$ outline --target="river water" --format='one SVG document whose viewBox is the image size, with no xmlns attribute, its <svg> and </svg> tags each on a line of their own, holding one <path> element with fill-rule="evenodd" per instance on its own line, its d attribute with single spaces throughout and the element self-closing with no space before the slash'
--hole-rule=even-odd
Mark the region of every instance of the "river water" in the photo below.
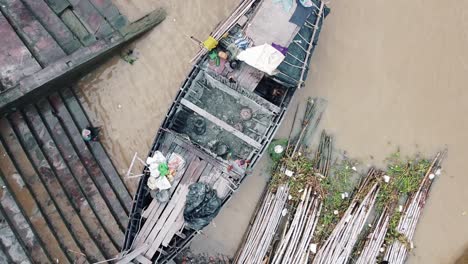
<svg viewBox="0 0 468 264">
<path fill-rule="evenodd" d="M 360 161 L 363 170 L 370 164 L 378 164 L 399 147 L 406 154 L 420 153 L 431 155 L 447 146 L 449 151 L 441 177 L 435 182 L 417 231 L 409 263 L 452 263 L 468 244 L 468 178 L 465 166 L 468 150 L 468 93 L 465 87 L 468 82 L 468 52 L 464 47 L 468 46 L 468 1 L 447 1 L 423 0 L 404 1 L 362 0 L 348 1 L 340 0 L 329 3 L 332 11 L 326 20 L 318 47 L 312 59 L 312 69 L 305 87 L 295 99 L 304 103 L 306 96 L 320 96 L 329 101 L 322 123 L 322 127 L 334 135 L 335 145 Z M 94 122 L 104 128 L 103 143 L 121 172 L 125 172 L 134 153 L 145 156 L 158 128 L 190 66 L 189 61 L 198 48 L 188 36 L 192 35 L 204 39 L 218 22 L 229 14 L 238 1 L 220 0 L 161 1 L 157 0 L 115 0 L 121 11 L 133 21 L 155 8 L 163 5 L 168 11 L 168 17 L 161 25 L 130 46 L 136 50 L 139 58 L 132 66 L 116 56 L 80 81 L 83 103 Z M 235 253 L 262 189 L 268 178 L 262 168 L 267 168 L 268 162 L 264 159 L 210 226 L 191 244 L 194 251 L 231 255 Z M 287 135 L 294 111 L 289 111 L 288 117 L 278 135 Z M 137 181 L 127 182 L 134 189 Z"/>
</svg>

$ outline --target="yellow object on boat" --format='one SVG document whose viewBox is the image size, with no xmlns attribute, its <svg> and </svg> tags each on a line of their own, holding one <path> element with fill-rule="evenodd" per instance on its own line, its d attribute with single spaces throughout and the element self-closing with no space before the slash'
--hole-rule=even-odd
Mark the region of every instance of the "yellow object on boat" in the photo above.
<svg viewBox="0 0 468 264">
<path fill-rule="evenodd" d="M 203 42 L 203 46 L 209 51 L 210 51 L 215 48 L 218 44 L 218 41 L 214 38 L 211 36 L 210 36 Z"/>
</svg>

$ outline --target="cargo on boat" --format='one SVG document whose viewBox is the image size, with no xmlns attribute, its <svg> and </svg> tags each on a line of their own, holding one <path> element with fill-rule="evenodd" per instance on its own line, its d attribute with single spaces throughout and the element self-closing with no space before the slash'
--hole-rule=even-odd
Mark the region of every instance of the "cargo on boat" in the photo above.
<svg viewBox="0 0 468 264">
<path fill-rule="evenodd" d="M 192 37 L 203 47 L 193 60 L 194 66 L 183 83 L 158 132 L 147 158 L 143 160 L 135 156 L 131 165 L 140 161 L 145 167 L 142 174 L 132 176 L 129 169 L 128 177 L 142 177 L 135 197 L 126 234 L 123 253 L 119 263 L 134 261 L 142 263 L 166 263 L 182 250 L 203 227 L 207 225 L 234 192 L 268 147 L 284 117 L 289 104 L 296 91 L 304 85 L 313 51 L 317 44 L 323 21 L 329 10 L 322 1 L 292 1 L 292 6 L 288 5 L 289 1 L 255 0 L 244 0 L 225 21 L 220 24 L 204 42 Z"/>
</svg>

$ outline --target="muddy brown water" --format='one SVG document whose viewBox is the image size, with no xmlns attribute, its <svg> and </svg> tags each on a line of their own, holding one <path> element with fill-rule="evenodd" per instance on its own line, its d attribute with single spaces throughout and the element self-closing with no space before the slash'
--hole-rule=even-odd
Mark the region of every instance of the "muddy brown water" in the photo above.
<svg viewBox="0 0 468 264">
<path fill-rule="evenodd" d="M 361 161 L 361 169 L 365 170 L 369 164 L 380 164 L 383 159 L 399 147 L 407 154 L 420 152 L 430 155 L 446 147 L 449 151 L 442 176 L 435 183 L 416 233 L 415 246 L 408 263 L 453 263 L 468 245 L 468 178 L 465 174 L 468 154 L 468 93 L 466 88 L 468 81 L 468 53 L 465 48 L 468 44 L 468 1 L 402 1 L 365 0 L 347 1 L 330 2 L 332 12 L 326 21 L 320 41 L 312 60 L 312 68 L 306 86 L 295 98 L 303 103 L 307 96 L 319 96 L 327 99 L 329 103 L 321 125 L 335 136 L 335 145 Z M 85 107 L 95 123 L 104 127 L 103 139 L 105 146 L 121 172 L 125 172 L 135 151 L 145 156 L 158 128 L 190 66 L 189 61 L 198 48 L 187 36 L 193 35 L 201 39 L 207 36 L 217 23 L 229 14 L 238 1 L 222 0 L 161 1 L 157 0 L 115 0 L 116 5 L 133 21 L 152 9 L 163 5 L 168 11 L 168 17 L 161 25 L 133 44 L 139 58 L 133 66 L 116 56 L 79 82 Z M 269 165 L 267 159 L 263 159 L 257 168 L 209 227 L 192 244 L 193 251 L 234 255 L 268 176 L 265 172 Z M 287 136 L 294 111 L 289 111 L 287 119 L 282 126 L 278 136 Z M 137 180 L 129 183 L 136 187 Z"/>
</svg>

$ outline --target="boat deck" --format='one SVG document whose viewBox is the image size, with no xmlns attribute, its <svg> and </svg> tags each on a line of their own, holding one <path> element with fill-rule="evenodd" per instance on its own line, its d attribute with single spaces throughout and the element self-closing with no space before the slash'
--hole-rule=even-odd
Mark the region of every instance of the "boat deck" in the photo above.
<svg viewBox="0 0 468 264">
<path fill-rule="evenodd" d="M 37 72 L 58 60 L 80 49 L 110 36 L 113 32 L 118 31 L 127 25 L 127 20 L 109 0 L 83 0 L 79 1 L 53 0 L 48 1 L 40 0 L 7 0 L 0 3 L 0 30 L 2 37 L 0 41 L 1 48 L 0 53 L 0 91 L 15 87 L 21 79 Z"/>
<path fill-rule="evenodd" d="M 121 249 L 123 241 L 132 199 L 129 192 L 102 146 L 99 142 L 84 142 L 81 136 L 81 129 L 91 124 L 72 90 L 66 88 L 59 93 L 54 93 L 34 104 L 24 106 L 0 120 L 0 197 L 0 263 L 77 263 L 94 262 L 115 257 Z"/>
<path fill-rule="evenodd" d="M 155 199 L 149 198 L 148 206 L 143 210 L 139 224 L 140 228 L 131 245 L 131 252 L 126 256 L 130 261 L 134 258 L 142 263 L 146 260 L 162 260 L 168 258 L 169 254 L 173 252 L 172 248 L 180 247 L 186 242 L 188 237 L 192 236 L 196 231 L 185 226 L 183 213 L 189 186 L 196 182 L 203 182 L 209 185 L 216 190 L 219 198 L 226 199 L 238 185 L 241 176 L 229 170 L 227 166 L 195 146 L 182 136 L 172 131 L 164 131 L 160 138 L 160 147 L 155 150 L 160 151 L 168 158 L 173 153 L 177 153 L 183 157 L 185 161 L 184 167 L 179 170 L 174 178 L 170 192 L 170 201 L 162 204 Z M 149 172 L 146 168 L 144 173 L 148 174 Z M 124 258 L 122 263 L 126 263 Z"/>
<path fill-rule="evenodd" d="M 161 9 L 156 10 L 136 21 L 129 23 L 126 19 L 113 4 L 111 0 L 82 0 L 78 1 L 64 0 L 2 0 L 0 4 L 0 78 L 0 114 L 12 111 L 26 102 L 34 101 L 38 95 L 46 95 L 64 85 L 69 85 L 70 80 L 74 80 L 86 74 L 98 62 L 104 60 L 109 53 L 114 51 L 126 43 L 152 28 L 165 19 L 165 12 Z"/>
</svg>

